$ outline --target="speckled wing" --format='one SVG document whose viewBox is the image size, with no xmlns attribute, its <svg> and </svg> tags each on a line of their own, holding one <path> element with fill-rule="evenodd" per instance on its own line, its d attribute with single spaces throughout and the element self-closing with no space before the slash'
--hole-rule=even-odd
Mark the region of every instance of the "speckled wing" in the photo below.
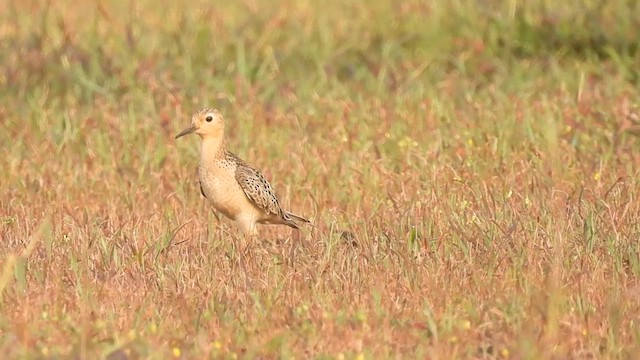
<svg viewBox="0 0 640 360">
<path fill-rule="evenodd" d="M 257 206 L 268 214 L 273 214 L 281 218 L 284 218 L 284 213 L 280 206 L 273 188 L 260 172 L 243 163 L 238 163 L 235 172 L 235 177 L 247 197 Z"/>
</svg>

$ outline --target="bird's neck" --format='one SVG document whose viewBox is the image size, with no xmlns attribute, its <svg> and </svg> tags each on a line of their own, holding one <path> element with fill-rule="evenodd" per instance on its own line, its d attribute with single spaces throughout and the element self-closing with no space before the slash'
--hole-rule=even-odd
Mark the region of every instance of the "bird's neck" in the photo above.
<svg viewBox="0 0 640 360">
<path fill-rule="evenodd" d="M 217 137 L 207 137 L 202 139 L 201 146 L 201 158 L 204 159 L 211 158 L 215 158 L 219 156 L 225 151 L 225 142 L 223 136 Z"/>
</svg>

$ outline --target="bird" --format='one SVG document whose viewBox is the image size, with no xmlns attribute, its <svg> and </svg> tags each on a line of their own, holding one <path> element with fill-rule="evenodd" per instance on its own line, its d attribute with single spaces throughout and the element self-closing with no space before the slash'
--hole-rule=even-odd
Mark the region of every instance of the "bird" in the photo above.
<svg viewBox="0 0 640 360">
<path fill-rule="evenodd" d="M 257 224 L 279 224 L 288 226 L 294 229 L 300 229 L 299 223 L 311 223 L 308 219 L 290 212 L 283 210 L 273 188 L 261 172 L 248 164 L 235 154 L 227 150 L 225 134 L 225 120 L 219 109 L 205 108 L 194 113 L 191 120 L 191 125 L 177 134 L 176 139 L 195 133 L 201 138 L 200 161 L 198 172 L 201 193 L 215 209 L 234 222 L 242 234 L 253 237 L 258 235 Z"/>
</svg>

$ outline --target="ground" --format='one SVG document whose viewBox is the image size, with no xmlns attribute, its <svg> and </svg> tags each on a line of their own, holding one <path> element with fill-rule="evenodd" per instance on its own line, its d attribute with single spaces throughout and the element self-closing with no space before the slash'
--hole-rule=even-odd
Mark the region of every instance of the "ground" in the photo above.
<svg viewBox="0 0 640 360">
<path fill-rule="evenodd" d="M 153 359 L 164 358 L 294 358 L 298 359 L 459 358 L 638 358 L 640 354 L 640 175 L 639 59 L 640 3 L 624 0 L 551 2 L 545 1 L 319 1 L 157 2 L 149 0 L 92 2 L 11 0 L 0 3 L 0 277 L 0 352 L 7 358 Z M 228 147 L 271 180 L 285 208 L 310 218 L 315 225 L 297 233 L 286 227 L 264 226 L 255 242 L 239 238 L 229 220 L 218 221 L 200 194 L 196 176 L 198 138 L 174 140 L 175 134 L 189 124 L 190 113 L 206 106 L 219 108 L 227 119 Z"/>
</svg>

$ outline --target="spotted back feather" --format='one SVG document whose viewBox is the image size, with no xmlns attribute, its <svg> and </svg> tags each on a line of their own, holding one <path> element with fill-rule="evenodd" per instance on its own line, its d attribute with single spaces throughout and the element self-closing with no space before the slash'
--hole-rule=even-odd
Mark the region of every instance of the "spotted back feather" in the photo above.
<svg viewBox="0 0 640 360">
<path fill-rule="evenodd" d="M 275 191 L 263 175 L 257 170 L 249 166 L 233 154 L 228 152 L 227 155 L 233 158 L 237 165 L 235 173 L 235 177 L 247 197 L 257 206 L 268 214 L 273 214 L 288 221 L 288 217 L 282 209 L 276 196 Z"/>
</svg>

